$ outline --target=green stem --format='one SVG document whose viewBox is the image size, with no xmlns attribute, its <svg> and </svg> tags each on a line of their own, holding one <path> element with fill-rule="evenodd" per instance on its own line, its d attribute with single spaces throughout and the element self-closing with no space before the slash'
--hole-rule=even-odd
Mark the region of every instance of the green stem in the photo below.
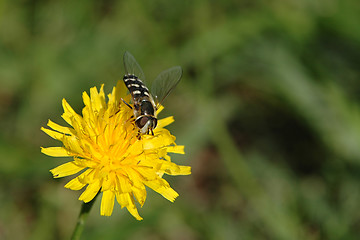
<svg viewBox="0 0 360 240">
<path fill-rule="evenodd" d="M 79 240 L 83 231 L 85 224 L 86 220 L 93 205 L 99 193 L 90 201 L 91 202 L 85 203 L 83 202 L 79 216 L 78 215 L 78 220 L 72 236 L 71 239 L 72 240 Z"/>
</svg>

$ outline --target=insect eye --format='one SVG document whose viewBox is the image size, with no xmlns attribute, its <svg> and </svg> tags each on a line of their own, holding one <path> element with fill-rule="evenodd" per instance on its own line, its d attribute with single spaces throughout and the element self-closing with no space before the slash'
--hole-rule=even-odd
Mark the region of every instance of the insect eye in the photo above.
<svg viewBox="0 0 360 240">
<path fill-rule="evenodd" d="M 140 118 L 136 120 L 136 124 L 138 128 L 143 128 L 145 124 L 149 121 L 149 117 L 145 116 L 144 116 L 140 117 Z"/>
</svg>

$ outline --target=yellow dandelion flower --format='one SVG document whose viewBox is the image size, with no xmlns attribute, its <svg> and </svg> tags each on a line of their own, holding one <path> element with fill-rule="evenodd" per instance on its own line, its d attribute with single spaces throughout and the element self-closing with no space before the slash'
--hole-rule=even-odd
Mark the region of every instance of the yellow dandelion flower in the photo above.
<svg viewBox="0 0 360 240">
<path fill-rule="evenodd" d="M 84 91 L 83 98 L 85 106 L 82 111 L 82 116 L 76 113 L 64 98 L 62 102 L 64 112 L 61 117 L 72 127 L 61 126 L 49 120 L 47 126 L 52 129 L 40 128 L 49 136 L 64 143 L 62 147 L 49 147 L 41 149 L 42 153 L 55 157 L 70 157 L 74 159 L 49 171 L 57 178 L 79 174 L 64 186 L 72 190 L 79 190 L 87 186 L 78 199 L 86 203 L 91 201 L 101 190 L 102 194 L 100 214 L 109 217 L 113 211 L 115 197 L 121 208 L 126 207 L 131 214 L 138 220 L 142 220 L 135 204 L 136 200 L 142 207 L 146 198 L 146 186 L 154 190 L 173 203 L 179 193 L 172 189 L 167 181 L 163 179 L 163 174 L 174 175 L 189 175 L 192 169 L 188 166 L 181 166 L 172 162 L 168 153 L 184 154 L 184 146 L 176 145 L 175 138 L 165 127 L 174 121 L 173 117 L 169 117 L 159 120 L 153 135 L 144 135 L 138 140 L 138 130 L 134 125 L 132 118 L 133 112 L 121 99 L 130 102 L 130 95 L 126 95 L 126 88 L 121 80 L 109 95 L 107 102 L 102 85 L 99 92 L 96 87 L 90 88 L 90 96 Z M 158 111 L 162 110 L 162 106 Z"/>
</svg>

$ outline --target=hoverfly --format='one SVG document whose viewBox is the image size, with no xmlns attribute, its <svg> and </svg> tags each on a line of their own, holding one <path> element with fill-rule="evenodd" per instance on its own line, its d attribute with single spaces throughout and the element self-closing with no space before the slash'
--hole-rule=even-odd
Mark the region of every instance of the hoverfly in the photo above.
<svg viewBox="0 0 360 240">
<path fill-rule="evenodd" d="M 142 134 L 150 134 L 154 135 L 153 130 L 157 125 L 157 120 L 156 111 L 163 101 L 180 81 L 182 74 L 182 68 L 179 66 L 172 67 L 160 73 L 154 80 L 151 87 L 151 94 L 146 86 L 145 76 L 140 66 L 135 59 L 129 52 L 125 52 L 123 59 L 126 73 L 123 78 L 123 80 L 132 97 L 133 107 L 126 103 L 134 112 L 135 124 L 139 131 L 139 139 Z"/>
</svg>

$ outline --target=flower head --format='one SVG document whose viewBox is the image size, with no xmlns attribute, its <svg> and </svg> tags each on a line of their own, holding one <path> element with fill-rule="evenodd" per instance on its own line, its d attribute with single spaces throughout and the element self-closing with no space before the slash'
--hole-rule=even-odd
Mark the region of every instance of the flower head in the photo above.
<svg viewBox="0 0 360 240">
<path fill-rule="evenodd" d="M 102 85 L 99 91 L 94 87 L 90 89 L 90 96 L 84 91 L 83 98 L 85 106 L 82 111 L 82 116 L 76 113 L 64 98 L 62 102 L 64 112 L 61 117 L 72 127 L 61 126 L 49 120 L 48 125 L 51 129 L 42 128 L 42 130 L 51 137 L 62 142 L 63 147 L 49 147 L 41 149 L 42 153 L 55 157 L 70 157 L 74 159 L 49 171 L 57 178 L 79 174 L 64 186 L 72 190 L 79 190 L 87 186 L 78 199 L 89 203 L 101 190 L 102 194 L 100 215 L 110 216 L 113 211 L 115 198 L 122 208 L 126 207 L 131 214 L 138 220 L 142 220 L 135 204 L 135 199 L 142 207 L 146 198 L 146 186 L 154 190 L 172 203 L 179 194 L 170 187 L 168 182 L 162 178 L 164 174 L 173 175 L 189 175 L 192 169 L 188 166 L 180 166 L 172 162 L 168 153 L 175 153 L 184 154 L 184 146 L 176 145 L 175 138 L 165 127 L 174 121 L 173 117 L 169 117 L 159 120 L 153 135 L 143 135 L 139 140 L 138 131 L 133 122 L 133 111 L 122 100 L 130 103 L 130 95 L 126 95 L 126 88 L 121 80 L 106 99 Z M 162 110 L 162 106 L 158 111 Z"/>
</svg>

